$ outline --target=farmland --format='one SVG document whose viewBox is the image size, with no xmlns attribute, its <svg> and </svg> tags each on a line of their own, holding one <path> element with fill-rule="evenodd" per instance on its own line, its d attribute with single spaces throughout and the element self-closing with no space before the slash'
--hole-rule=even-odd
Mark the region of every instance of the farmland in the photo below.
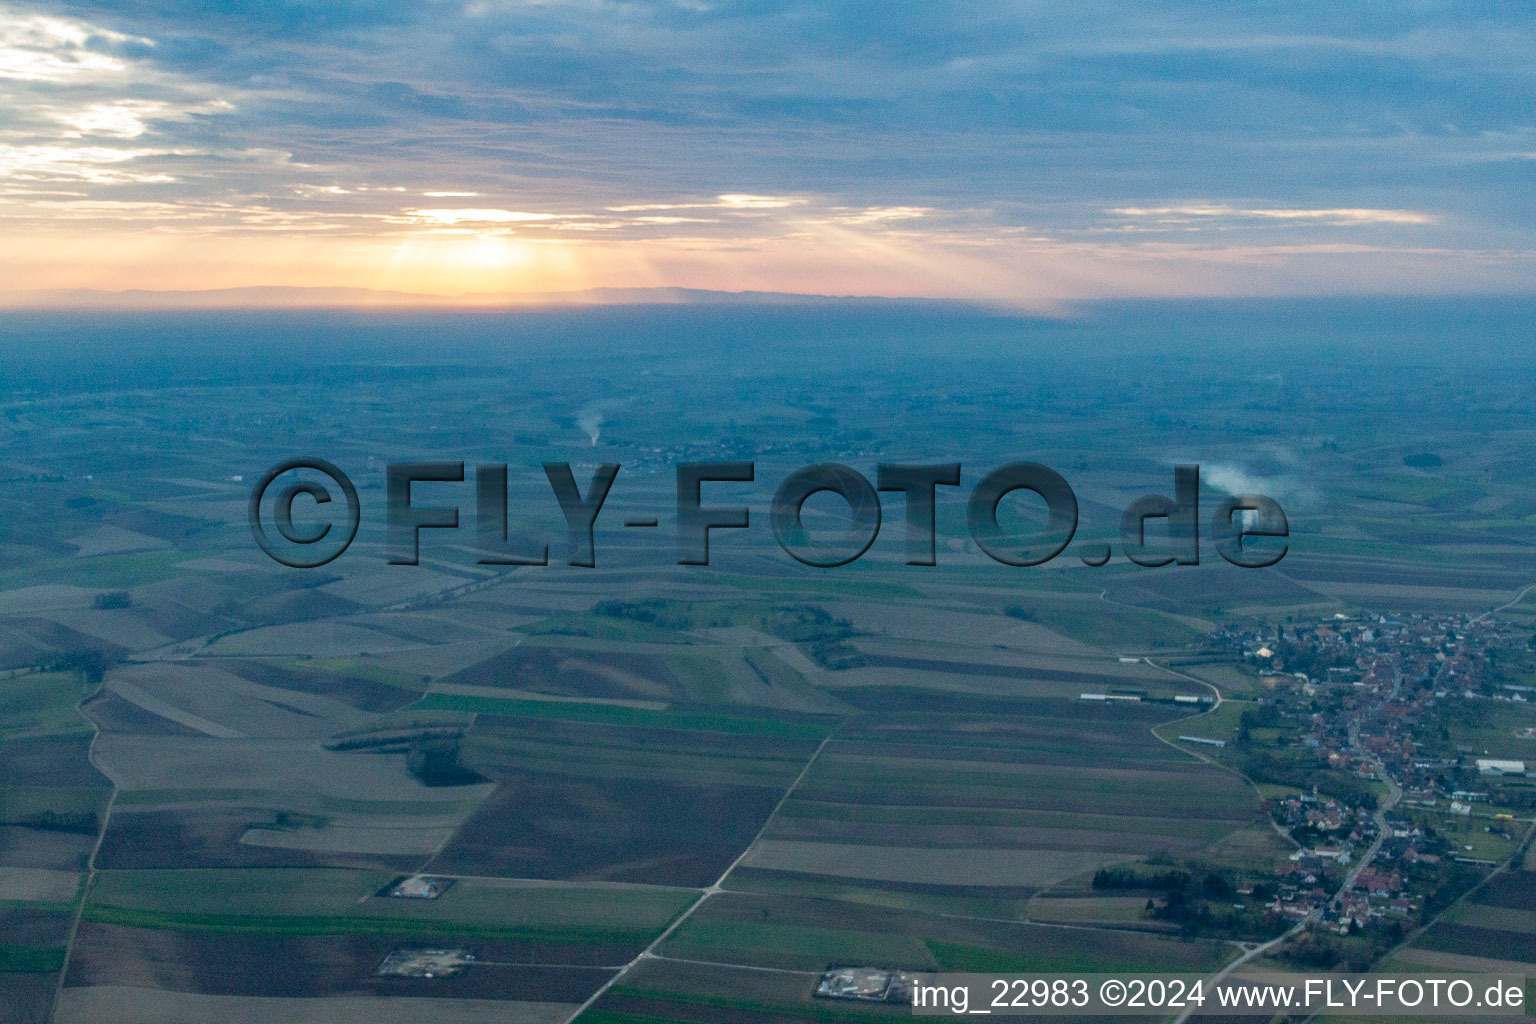
<svg viewBox="0 0 1536 1024">
<path fill-rule="evenodd" d="M 72 908 L 82 877 L 81 873 L 109 798 L 108 782 L 89 763 L 90 724 L 75 709 L 88 691 L 75 672 L 38 672 L 0 680 L 0 1017 L 25 1022 L 46 1020 L 68 946 Z"/>
<path fill-rule="evenodd" d="M 251 639 L 169 664 L 150 660 L 111 668 L 84 710 L 101 732 L 94 757 L 117 790 L 73 946 L 63 1005 L 80 1013 L 107 994 L 150 985 L 141 1013 L 171 997 L 200 1013 L 282 997 L 344 1013 L 371 1000 L 446 997 L 467 1010 L 516 994 L 517 1013 L 548 1013 L 584 1000 L 734 864 L 723 885 L 666 943 L 662 956 L 811 971 L 848 956 L 916 966 L 1145 964 L 1165 956 L 1214 963 L 1215 947 L 1161 947 L 1154 928 L 1089 907 L 1068 915 L 1110 927 L 1112 939 L 1069 943 L 1074 933 L 1029 921 L 1029 898 L 1106 864 L 1205 849 L 1253 820 L 1253 795 L 1239 780 L 1159 744 L 1151 729 L 1178 712 L 1171 704 L 1084 705 L 1079 690 L 1118 687 L 1166 701 L 1190 685 L 1140 665 L 1122 664 L 1042 625 L 976 609 L 952 612 L 950 638 L 924 645 L 907 590 L 864 587 L 826 619 L 853 633 L 851 666 L 828 669 L 765 629 L 801 629 L 781 617 L 781 591 L 666 606 L 695 625 L 684 655 L 654 645 L 563 625 L 532 640 L 478 636 L 468 642 L 482 657 L 414 675 L 394 667 L 407 650 L 422 668 L 433 610 L 405 619 L 361 613 L 359 631 L 339 630 L 326 658 L 264 656 Z M 443 989 L 373 979 L 375 962 L 399 943 L 470 944 L 484 963 Z M 421 869 L 461 878 L 439 901 L 387 900 L 375 894 L 400 872 Z M 434 787 L 411 774 L 411 749 L 439 736 L 469 781 Z M 304 967 L 254 974 L 218 965 L 291 962 Z M 1018 921 L 966 930 L 949 914 Z M 603 1006 L 643 998 L 622 986 Z M 896 601 L 883 624 L 878 598 Z M 448 629 L 447 647 L 467 642 Z"/>
<path fill-rule="evenodd" d="M 1407 963 L 1435 966 L 1436 958 L 1446 958 L 1443 966 L 1457 966 L 1465 970 L 1528 970 L 1525 965 L 1536 964 L 1536 879 L 1529 870 L 1511 870 L 1492 877 L 1463 902 L 1453 907 L 1436 923 L 1396 955 Z"/>
<path fill-rule="evenodd" d="M 839 906 L 827 901 L 756 895 L 732 894 L 708 901 L 659 951 L 663 956 L 798 970 L 821 970 L 826 962 L 840 959 L 881 963 L 912 969 L 963 971 L 1020 970 L 1102 971 L 1146 969 L 1155 963 L 1170 969 L 1205 969 L 1222 955 L 1216 944 L 1179 942 L 1131 932 L 1102 934 L 1027 924 L 1014 924 L 897 912 L 888 908 Z"/>
<path fill-rule="evenodd" d="M 99 871 L 89 895 L 88 912 L 109 916 L 108 909 L 164 915 L 168 921 L 233 930 L 285 926 L 291 931 L 323 927 L 441 927 L 537 935 L 614 933 L 641 936 L 660 930 L 687 904 L 687 894 L 663 887 L 550 884 L 516 879 L 480 878 L 458 880 L 440 899 L 415 901 L 376 897 L 395 873 L 340 869 L 258 869 L 190 870 Z"/>
<path fill-rule="evenodd" d="M 1189 329 L 1222 352 L 1230 321 L 1253 325 L 1255 351 L 1285 356 L 1286 384 L 1255 386 L 1250 360 L 1193 359 L 1150 347 L 1084 361 L 1127 331 L 1120 312 L 1061 322 L 905 311 L 884 322 L 915 351 L 848 363 L 792 339 L 887 341 L 821 312 L 753 311 L 782 328 L 768 353 L 721 313 L 708 373 L 688 346 L 613 360 L 543 319 L 340 317 L 364 348 L 338 348 L 313 378 L 192 372 L 175 384 L 80 392 L 40 379 L 4 402 L 0 565 L 0 1016 L 40 1022 L 56 1007 L 59 1021 L 485 1021 L 559 1024 L 615 976 L 581 1024 L 764 1024 L 883 1015 L 810 1000 L 814 977 L 831 963 L 974 970 L 1209 969 L 1232 957 L 1231 933 L 1151 915 L 1171 890 L 1136 886 L 1160 874 L 1249 888 L 1286 868 L 1298 847 L 1271 824 L 1272 806 L 1330 780 L 1384 798 L 1367 765 L 1315 768 L 1328 749 L 1348 759 L 1350 740 L 1264 717 L 1299 680 L 1225 644 L 1238 633 L 1269 638 L 1342 616 L 1380 631 L 1390 614 L 1501 611 L 1517 634 L 1492 663 L 1489 687 L 1536 685 L 1528 648 L 1536 595 L 1514 601 L 1533 577 L 1527 378 L 1505 370 L 1491 383 L 1429 351 L 1382 383 L 1326 350 L 1302 366 L 1288 354 L 1309 336 L 1293 322 L 1227 309 Z M 935 566 L 906 565 L 900 495 L 884 494 L 885 524 L 864 558 L 833 570 L 805 567 L 781 550 L 765 513 L 776 484 L 799 465 L 838 460 L 873 478 L 881 461 L 961 460 L 964 486 L 938 490 Z M 1292 549 L 1275 569 L 1236 570 L 1202 543 L 1202 564 L 1144 568 L 1123 559 L 1119 514 L 1138 496 L 1170 492 L 1169 465 L 1205 462 L 1204 517 L 1237 478 L 1284 501 Z M 316 570 L 284 568 L 256 550 L 245 517 L 249 480 L 299 450 L 319 452 L 354 476 L 364 511 L 354 546 Z M 1047 566 L 1004 566 L 976 549 L 965 497 L 990 467 L 1036 458 L 1069 476 L 1082 514 L 1072 547 Z M 1449 687 L 1426 735 L 1377 746 L 1377 757 L 1464 762 L 1472 756 L 1536 760 L 1531 702 L 1499 689 L 1450 709 Z M 1393 956 L 1516 960 L 1530 954 L 1529 876 L 1511 871 L 1457 905 Z M 421 530 L 419 566 L 391 565 L 383 463 L 408 459 L 464 460 L 466 482 L 418 484 L 418 506 L 458 506 L 459 530 Z M 677 463 L 754 459 L 754 481 L 708 483 L 705 505 L 751 509 L 747 530 L 712 530 L 710 566 L 680 565 L 673 520 Z M 595 460 L 623 464 L 594 532 L 596 567 L 567 565 L 565 526 L 539 463 L 571 461 L 582 484 Z M 550 547 L 549 565 L 481 565 L 475 546 L 474 464 L 509 462 L 508 537 Z M 1524 829 L 1495 823 L 1493 804 L 1455 820 L 1444 800 L 1398 812 L 1477 860 L 1514 854 Z M 451 978 L 378 978 L 373 971 L 398 946 L 468 948 L 480 962 Z M 591 313 L 604 332 L 672 338 L 674 312 Z M 437 900 L 379 897 L 391 881 L 422 871 L 455 879 Z M 1028 532 L 1034 499 L 1018 493 L 998 513 L 1009 541 Z M 963 359 L 926 355 L 937 336 L 988 340 Z M 846 526 L 823 494 L 805 512 L 814 532 Z M 575 415 L 597 400 L 613 401 L 595 444 Z M 484 328 L 498 339 L 495 360 L 455 336 Z M 161 339 L 172 348 L 204 335 L 178 320 Z M 441 354 L 414 349 L 417 334 L 450 339 Z M 1212 901 L 1261 913 L 1268 896 Z M 1316 696 L 1342 707 L 1355 679 Z M 1103 543 L 1115 549 L 1102 569 L 1082 561 Z M 659 518 L 652 530 L 620 526 L 628 515 Z M 634 958 L 685 913 L 651 958 Z"/>
</svg>

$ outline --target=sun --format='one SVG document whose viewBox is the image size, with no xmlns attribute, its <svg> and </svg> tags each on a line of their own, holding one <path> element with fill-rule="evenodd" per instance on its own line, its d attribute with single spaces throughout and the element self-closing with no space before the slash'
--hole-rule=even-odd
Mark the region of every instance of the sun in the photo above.
<svg viewBox="0 0 1536 1024">
<path fill-rule="evenodd" d="M 502 294 L 536 290 L 546 285 L 557 265 L 568 263 L 558 244 L 537 243 L 505 233 L 449 228 L 413 234 L 381 243 L 377 287 L 388 290 L 440 295 L 491 293 Z"/>
</svg>

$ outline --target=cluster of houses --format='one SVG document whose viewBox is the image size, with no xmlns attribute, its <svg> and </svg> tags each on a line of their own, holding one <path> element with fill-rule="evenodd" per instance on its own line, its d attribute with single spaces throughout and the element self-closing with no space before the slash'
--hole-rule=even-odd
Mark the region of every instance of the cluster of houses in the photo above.
<svg viewBox="0 0 1536 1024">
<path fill-rule="evenodd" d="M 1275 692 L 1273 703 L 1296 730 L 1289 734 L 1316 757 L 1319 766 L 1367 780 L 1385 779 L 1402 794 L 1398 808 L 1384 817 L 1388 829 L 1372 854 L 1380 830 L 1373 809 L 1301 793 L 1272 804 L 1274 820 L 1302 843 L 1282 873 L 1270 911 L 1290 921 L 1312 919 L 1342 934 L 1382 921 L 1414 919 L 1444 857 L 1489 866 L 1432 831 L 1427 835 L 1407 814 L 1431 809 L 1458 818 L 1491 819 L 1485 830 L 1515 835 L 1512 815 L 1477 805 L 1489 802 L 1489 789 L 1525 777 L 1525 760 L 1483 756 L 1484 751 L 1449 747 L 1442 732 L 1433 734 L 1439 742 L 1423 742 L 1423 729 L 1444 719 L 1436 706 L 1449 701 L 1500 701 L 1520 703 L 1536 697 L 1536 688 L 1508 684 L 1490 665 L 1496 648 L 1520 645 L 1510 625 L 1493 617 L 1462 615 L 1336 616 L 1322 623 L 1230 629 L 1222 637 Z"/>
<path fill-rule="evenodd" d="M 1510 626 L 1494 617 L 1463 615 L 1421 615 L 1345 617 L 1341 614 L 1323 623 L 1227 630 L 1223 640 L 1255 668 L 1270 688 L 1325 701 L 1332 710 L 1314 712 L 1300 739 L 1329 768 L 1371 779 L 1383 768 L 1402 786 L 1410 803 L 1449 798 L 1471 776 L 1525 776 L 1525 760 L 1479 756 L 1480 751 L 1466 751 L 1459 757 L 1425 757 L 1414 736 L 1438 703 L 1463 700 L 1523 703 L 1536 696 L 1536 688 L 1496 682 L 1490 670 L 1490 651 L 1517 643 Z"/>
<path fill-rule="evenodd" d="M 1288 624 L 1277 627 L 1234 627 L 1223 632 L 1223 639 L 1265 678 L 1293 678 L 1314 691 L 1329 686 L 1351 686 L 1379 693 L 1399 693 L 1405 683 L 1421 684 L 1432 680 L 1442 696 L 1479 691 L 1487 674 L 1489 650 L 1510 642 L 1510 626 L 1495 617 L 1462 615 L 1344 616 L 1341 612 L 1331 620 L 1315 624 Z M 1516 701 L 1529 699 L 1523 687 L 1501 687 L 1495 698 Z"/>
<path fill-rule="evenodd" d="M 1436 844 L 1410 821 L 1387 818 L 1390 831 L 1368 864 L 1359 870 L 1348 889 L 1338 892 L 1338 882 L 1345 877 L 1357 850 L 1374 842 L 1377 830 L 1373 816 L 1363 808 L 1348 809 L 1336 801 L 1292 796 L 1276 807 L 1276 820 L 1295 830 L 1308 827 L 1324 839 L 1290 855 L 1288 865 L 1280 871 L 1277 896 L 1266 908 L 1283 918 L 1294 921 L 1317 915 L 1322 926 L 1346 934 L 1353 928 L 1364 928 L 1377 921 L 1411 919 L 1422 907 L 1422 897 L 1411 890 L 1415 867 L 1439 865 L 1441 855 L 1427 851 Z"/>
</svg>

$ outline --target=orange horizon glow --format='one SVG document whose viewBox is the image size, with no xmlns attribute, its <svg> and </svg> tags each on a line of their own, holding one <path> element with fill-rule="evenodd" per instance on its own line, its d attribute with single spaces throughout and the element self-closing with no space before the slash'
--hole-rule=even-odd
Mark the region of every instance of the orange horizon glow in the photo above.
<svg viewBox="0 0 1536 1024">
<path fill-rule="evenodd" d="M 599 289 L 682 289 L 965 299 L 1036 309 L 1093 298 L 1536 292 L 1536 249 L 1523 227 L 1524 193 L 1511 183 L 1502 209 L 1488 200 L 1486 169 L 1523 167 L 1531 158 L 1523 106 L 1514 93 L 1502 132 L 1477 121 L 1449 131 L 1429 89 L 1405 90 L 1400 111 L 1374 85 L 1296 76 L 1296 48 L 1335 58 L 1338 40 L 1248 29 L 1211 46 L 1266 73 L 1247 84 L 1224 75 L 1192 91 L 1167 85 L 1202 66 L 1183 62 L 1190 34 L 1174 21 L 1118 15 L 1094 29 L 1086 11 L 1038 33 L 1027 11 L 981 28 L 918 7 L 880 20 L 916 18 L 925 28 L 896 47 L 849 50 L 836 32 L 803 34 L 809 12 L 713 10 L 661 15 L 640 5 L 601 19 L 579 5 L 472 5 L 459 13 L 374 10 L 291 22 L 285 8 L 249 12 L 51 11 L 0 3 L 0 279 L 0 305 L 71 303 L 69 293 L 203 293 L 252 288 L 363 289 L 383 302 L 491 304 Z M 251 46 L 262 52 L 253 65 L 214 66 L 194 54 Z M 1135 51 L 1146 60 L 1087 63 L 1101 79 L 1071 73 L 1080 60 Z M 721 59 L 722 46 L 756 51 L 746 76 Z M 1459 189 L 1443 187 L 1448 167 L 1474 175 Z M 931 36 L 926 58 L 905 44 Z M 1484 95 L 1467 106 L 1491 117 Z"/>
<path fill-rule="evenodd" d="M 120 224 L 98 231 L 77 222 L 10 233 L 0 242 L 0 277 L 7 306 L 61 292 L 205 292 L 257 288 L 364 289 L 386 303 L 419 299 L 476 305 L 516 303 L 520 298 L 599 289 L 687 289 L 975 300 L 1043 310 L 1067 301 L 1120 297 L 1219 297 L 1337 292 L 1520 291 L 1526 261 L 1520 254 L 1449 254 L 1436 250 L 1401 250 L 1368 245 L 1137 244 L 917 230 L 909 220 L 800 217 L 763 225 L 750 237 L 599 238 L 528 236 L 514 228 L 446 227 L 399 229 L 373 235 L 300 232 L 208 234 Z M 1446 262 L 1462 263 L 1464 274 L 1446 273 Z"/>
</svg>

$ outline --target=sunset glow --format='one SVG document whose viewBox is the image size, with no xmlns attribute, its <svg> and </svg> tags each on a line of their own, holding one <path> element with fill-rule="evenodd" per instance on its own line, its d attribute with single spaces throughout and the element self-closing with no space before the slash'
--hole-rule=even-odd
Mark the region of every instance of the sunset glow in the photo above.
<svg viewBox="0 0 1536 1024">
<path fill-rule="evenodd" d="M 408 5 L 311 20 L 294 12 L 196 18 L 70 5 L 45 13 L 0 6 L 0 101 L 10 116 L 0 135 L 0 270 L 9 303 L 38 301 L 37 292 L 145 290 L 179 292 L 248 287 L 358 288 L 486 302 L 608 286 L 976 297 L 1030 306 L 1095 296 L 1293 294 L 1344 291 L 1524 291 L 1532 285 L 1531 226 L 1522 196 L 1536 142 L 1518 113 L 1530 76 L 1510 71 L 1500 103 L 1467 94 L 1460 124 L 1407 89 L 1384 99 L 1370 85 L 1379 61 L 1397 60 L 1404 75 L 1430 74 L 1421 52 L 1475 70 L 1531 41 L 1511 27 L 1425 36 L 1409 19 L 1244 38 L 1241 14 L 1197 37 L 1181 15 L 1099 24 L 987 14 L 987 25 L 935 27 L 931 15 L 882 27 L 910 45 L 877 52 L 840 47 L 839 38 L 867 29 L 828 11 L 780 45 L 771 40 L 788 24 L 773 12 L 614 7 L 595 20 L 571 6 L 504 3 L 418 16 Z M 1271 69 L 1272 86 L 1242 85 L 1198 63 L 1222 58 Z M 1111 68 L 1090 94 L 1070 74 L 1084 60 Z M 1322 58 L 1343 62 L 1326 84 L 1299 68 Z M 825 65 L 793 71 L 782 62 L 810 49 Z M 1390 167 L 1391 188 L 1363 179 L 1361 166 Z M 1076 111 L 1070 123 L 1048 115 L 1053 106 Z"/>
</svg>

